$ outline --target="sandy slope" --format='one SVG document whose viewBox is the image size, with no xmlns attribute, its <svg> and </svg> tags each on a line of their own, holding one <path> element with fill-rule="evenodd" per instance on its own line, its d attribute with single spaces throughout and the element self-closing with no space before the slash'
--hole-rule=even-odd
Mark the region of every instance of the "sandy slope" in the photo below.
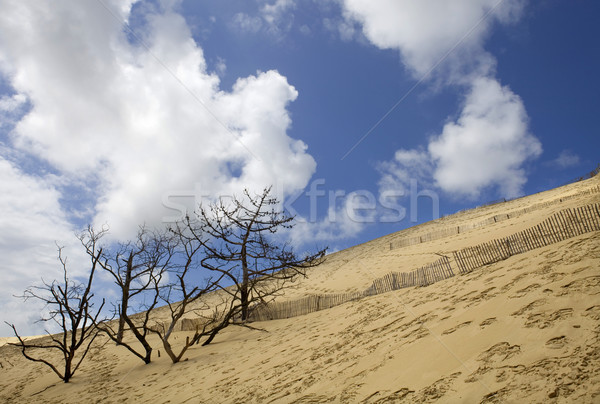
<svg viewBox="0 0 600 404">
<path fill-rule="evenodd" d="M 96 347 L 70 384 L 63 384 L 44 367 L 24 360 L 14 346 L 0 346 L 0 401 L 15 402 L 208 402 L 500 402 L 600 402 L 600 232 L 593 232 L 524 254 L 424 288 L 410 288 L 371 297 L 304 316 L 254 324 L 267 332 L 229 327 L 209 347 L 194 347 L 188 352 L 187 361 L 173 366 L 164 354 L 148 366 L 109 342 Z M 463 212 L 333 254 L 283 298 L 292 299 L 311 293 L 327 293 L 365 289 L 376 278 L 390 271 L 407 271 L 437 259 L 437 255 L 510 234 L 536 224 L 558 210 L 600 201 L 599 193 L 559 200 L 600 184 L 599 177 L 510 202 Z M 545 203 L 535 211 L 446 238 L 402 248 L 390 249 L 390 243 L 397 239 L 481 221 L 493 215 L 508 213 Z"/>
</svg>

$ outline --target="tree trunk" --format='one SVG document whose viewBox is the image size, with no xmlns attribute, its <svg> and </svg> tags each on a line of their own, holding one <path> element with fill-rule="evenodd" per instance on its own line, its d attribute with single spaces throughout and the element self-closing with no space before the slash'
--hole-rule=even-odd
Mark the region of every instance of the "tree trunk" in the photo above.
<svg viewBox="0 0 600 404">
<path fill-rule="evenodd" d="M 173 363 L 177 363 L 179 360 L 176 355 L 175 355 L 169 342 L 165 339 L 163 339 L 163 346 L 166 352 L 171 359 Z"/>
<path fill-rule="evenodd" d="M 129 317 L 124 317 L 126 322 L 130 329 L 138 340 L 142 345 L 145 351 L 145 356 L 141 359 L 146 363 L 144 364 L 149 364 L 151 361 L 151 354 L 153 349 L 146 339 L 144 335 L 141 334 L 133 322 Z"/>
<path fill-rule="evenodd" d="M 247 284 L 243 284 L 242 286 L 241 293 L 241 299 L 242 313 L 241 311 L 242 321 L 243 321 L 247 320 L 248 316 L 248 302 L 249 296 L 247 288 Z"/>
<path fill-rule="evenodd" d="M 133 269 L 132 264 L 133 257 L 131 253 L 127 263 L 126 277 L 122 289 L 122 295 L 119 319 L 119 324 L 116 338 L 118 344 L 122 342 L 124 332 L 125 324 L 125 318 L 127 317 L 128 303 L 130 291 L 131 278 L 131 274 Z"/>
<path fill-rule="evenodd" d="M 116 338 L 117 342 L 117 344 L 121 344 L 123 337 L 123 333 L 125 322 L 123 315 L 123 310 L 122 305 L 120 308 L 118 329 Z"/>
<path fill-rule="evenodd" d="M 247 261 L 246 247 L 244 243 L 241 250 L 241 257 L 242 263 L 243 277 L 241 287 L 240 294 L 242 313 L 242 321 L 246 321 L 248 317 L 249 295 L 248 287 L 249 285 L 249 273 Z"/>
<path fill-rule="evenodd" d="M 72 357 L 70 356 L 66 358 L 65 365 L 64 377 L 63 378 L 64 383 L 68 383 L 70 379 L 72 376 L 71 367 Z"/>
</svg>

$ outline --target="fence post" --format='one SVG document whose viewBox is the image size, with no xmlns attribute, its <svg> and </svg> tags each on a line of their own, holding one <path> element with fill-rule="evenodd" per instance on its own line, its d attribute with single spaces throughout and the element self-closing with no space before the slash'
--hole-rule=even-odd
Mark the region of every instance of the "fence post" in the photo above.
<svg viewBox="0 0 600 404">
<path fill-rule="evenodd" d="M 565 224 L 565 228 L 567 231 L 569 235 L 569 238 L 574 237 L 575 237 L 575 232 L 572 227 L 568 217 L 565 218 L 566 213 L 564 210 L 559 212 L 561 218 Z"/>
<path fill-rule="evenodd" d="M 589 215 L 590 216 L 593 230 L 600 230 L 600 221 L 594 209 L 594 206 L 592 205 L 588 205 Z"/>
<path fill-rule="evenodd" d="M 563 241 L 566 237 L 565 236 L 563 227 L 557 219 L 556 215 L 553 215 L 549 217 L 550 222 L 552 225 L 559 241 Z"/>
<path fill-rule="evenodd" d="M 587 218 L 584 212 L 584 207 L 578 207 L 576 210 L 576 214 L 578 219 L 580 222 L 586 233 L 591 231 L 588 222 Z"/>
</svg>

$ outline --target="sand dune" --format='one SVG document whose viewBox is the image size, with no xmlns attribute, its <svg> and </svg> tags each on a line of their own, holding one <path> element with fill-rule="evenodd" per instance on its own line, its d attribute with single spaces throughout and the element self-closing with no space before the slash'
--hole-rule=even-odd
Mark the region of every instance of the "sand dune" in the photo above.
<svg viewBox="0 0 600 404">
<path fill-rule="evenodd" d="M 102 338 L 69 384 L 62 383 L 44 367 L 24 360 L 15 346 L 0 346 L 0 400 L 6 402 L 140 402 L 187 403 L 296 402 L 300 403 L 345 402 L 385 403 L 390 402 L 600 402 L 600 232 L 594 231 L 518 255 L 426 287 L 408 288 L 376 295 L 298 317 L 254 323 L 265 332 L 230 326 L 210 346 L 190 348 L 185 362 L 173 365 L 164 354 L 146 366 L 127 352 Z M 444 254 L 515 233 L 535 225 L 559 210 L 600 202 L 597 177 L 535 195 L 459 213 L 332 254 L 322 266 L 313 270 L 281 299 L 292 300 L 310 294 L 360 291 L 370 286 L 373 280 L 391 271 L 406 271 L 434 261 Z M 438 233 L 438 238 L 396 248 L 399 240 Z M 463 227 L 461 233 L 444 236 L 446 229 Z M 490 223 L 488 218 L 508 214 L 508 218 Z M 187 332 L 178 332 L 175 338 L 184 339 Z M 153 342 L 160 351 L 158 339 Z"/>
</svg>

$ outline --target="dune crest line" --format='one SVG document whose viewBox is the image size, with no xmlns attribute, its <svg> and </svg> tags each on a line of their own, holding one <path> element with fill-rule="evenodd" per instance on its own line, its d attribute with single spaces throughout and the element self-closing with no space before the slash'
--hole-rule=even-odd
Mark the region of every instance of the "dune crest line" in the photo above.
<svg viewBox="0 0 600 404">
<path fill-rule="evenodd" d="M 250 316 L 250 321 L 264 321 L 294 317 L 337 306 L 347 302 L 400 289 L 411 287 L 423 287 L 459 274 L 467 274 L 478 268 L 507 259 L 512 256 L 563 241 L 586 233 L 600 230 L 600 204 L 596 203 L 572 209 L 564 209 L 554 214 L 539 224 L 509 236 L 452 252 L 452 260 L 447 256 L 409 272 L 391 272 L 380 278 L 375 279 L 370 287 L 361 292 L 311 295 L 299 299 L 256 306 Z M 182 325 L 182 330 L 193 330 L 196 326 L 194 319 L 187 319 Z M 457 266 L 457 271 L 453 270 L 453 266 Z"/>
</svg>

